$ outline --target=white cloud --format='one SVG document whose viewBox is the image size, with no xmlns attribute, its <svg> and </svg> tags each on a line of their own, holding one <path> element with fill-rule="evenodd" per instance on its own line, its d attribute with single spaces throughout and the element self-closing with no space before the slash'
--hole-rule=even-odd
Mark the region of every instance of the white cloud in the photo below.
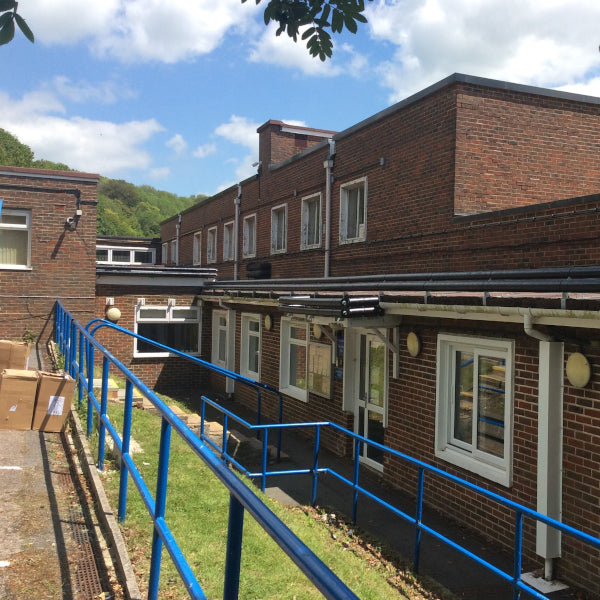
<svg viewBox="0 0 600 600">
<path fill-rule="evenodd" d="M 258 135 L 257 130 L 260 124 L 251 121 L 244 117 L 232 115 L 229 122 L 219 125 L 215 130 L 216 134 L 234 143 L 242 145 L 254 151 L 258 156 Z"/>
<path fill-rule="evenodd" d="M 199 145 L 193 153 L 193 156 L 199 158 L 204 158 L 216 152 L 216 145 L 213 143 L 208 143 L 210 144 Z"/>
<path fill-rule="evenodd" d="M 152 179 L 160 181 L 168 179 L 172 171 L 167 167 L 156 167 L 158 168 L 153 168 L 149 170 L 149 175 Z"/>
<path fill-rule="evenodd" d="M 184 153 L 187 149 L 188 145 L 187 143 L 181 134 L 176 134 L 166 142 L 166 146 L 172 149 L 176 153 L 174 154 L 180 155 Z"/>
<path fill-rule="evenodd" d="M 92 84 L 86 81 L 81 81 L 75 82 L 65 76 L 57 76 L 46 86 L 49 90 L 55 92 L 61 97 L 77 103 L 95 102 L 103 104 L 112 104 L 121 99 L 127 99 L 135 97 L 135 93 L 126 85 L 112 81 L 107 81 L 92 85 Z"/>
<path fill-rule="evenodd" d="M 68 117 L 62 116 L 65 110 L 59 99 L 48 91 L 37 91 L 28 94 L 20 100 L 11 98 L 6 94 L 0 93 L 0 105 L 4 106 L 0 114 L 0 126 L 10 132 L 34 151 L 35 157 L 64 163 L 75 169 L 91 172 L 96 172 L 109 176 L 114 175 L 125 169 L 146 169 L 151 163 L 151 155 L 143 149 L 143 144 L 164 128 L 155 120 L 133 121 L 118 123 L 88 119 L 77 116 Z"/>
<path fill-rule="evenodd" d="M 459 72 L 547 87 L 581 83 L 589 72 L 600 65 L 600 55 L 597 48 L 597 25 L 600 20 L 600 4 L 595 0 L 580 0 L 576 3 L 566 0 L 431 0 L 381 0 L 376 4 L 367 6 L 370 35 L 376 40 L 392 44 L 395 49 L 393 58 L 379 64 L 378 71 L 384 84 L 391 89 L 391 100 L 397 100 L 455 72 Z"/>
<path fill-rule="evenodd" d="M 159 0 L 103 0 L 99 2 L 82 2 L 78 0 L 30 0 L 22 12 L 39 41 L 43 43 L 69 44 L 84 40 L 99 54 L 113 57 L 125 62 L 157 61 L 167 63 L 173 63 L 211 52 L 221 44 L 227 32 L 233 28 L 244 30 L 258 9 L 252 1 L 242 5 L 240 0 L 171 0 L 167 3 Z"/>
<path fill-rule="evenodd" d="M 341 71 L 340 67 L 336 66 L 334 60 L 321 61 L 318 57 L 312 57 L 309 53 L 303 40 L 298 35 L 298 41 L 294 42 L 285 32 L 277 37 L 275 33 L 277 28 L 274 24 L 270 24 L 263 33 L 259 40 L 251 45 L 252 49 L 249 56 L 249 61 L 278 65 L 283 67 L 297 69 L 308 75 L 317 76 L 337 76 Z"/>
</svg>

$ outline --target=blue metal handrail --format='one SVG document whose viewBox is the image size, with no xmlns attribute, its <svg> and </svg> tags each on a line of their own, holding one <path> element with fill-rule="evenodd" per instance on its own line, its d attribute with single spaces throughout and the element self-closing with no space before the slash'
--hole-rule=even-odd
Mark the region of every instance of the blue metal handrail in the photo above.
<svg viewBox="0 0 600 600">
<path fill-rule="evenodd" d="M 205 396 L 202 396 L 201 437 L 207 444 L 216 449 L 226 463 L 232 463 L 249 478 L 260 478 L 262 491 L 265 491 L 267 477 L 286 475 L 311 474 L 313 478 L 311 504 L 316 504 L 318 476 L 324 474 L 331 475 L 351 489 L 353 494 L 352 507 L 352 521 L 356 524 L 359 494 L 366 497 L 387 509 L 414 527 L 414 542 L 413 569 L 416 574 L 419 570 L 421 536 L 425 532 L 463 554 L 500 577 L 512 586 L 514 599 L 519 598 L 521 592 L 526 592 L 533 597 L 542 600 L 548 598 L 521 580 L 523 518 L 527 517 L 554 528 L 600 550 L 600 539 L 549 517 L 470 482 L 348 430 L 335 423 L 326 421 L 261 425 L 252 425 Z M 424 480 L 426 474 L 443 478 L 499 504 L 514 512 L 515 518 L 513 561 L 513 573 L 508 573 L 424 523 L 422 519 L 424 498 Z M 412 516 L 380 498 L 359 484 L 359 459 L 362 444 L 375 448 L 417 468 L 416 511 Z M 268 434 L 271 429 L 283 430 L 315 428 L 315 438 L 312 465 L 305 468 L 267 471 L 267 454 Z M 227 452 L 227 431 L 229 419 L 234 419 L 237 423 L 250 430 L 263 430 L 263 446 L 262 450 L 261 471 L 255 472 L 248 470 Z M 320 433 L 327 427 L 353 439 L 354 458 L 353 481 L 329 467 L 319 467 Z M 224 414 L 223 446 L 219 446 L 204 433 L 204 416 L 206 403 Z"/>
<path fill-rule="evenodd" d="M 152 550 L 148 589 L 148 599 L 157 600 L 163 546 L 167 549 L 191 598 L 204 600 L 206 596 L 171 532 L 165 519 L 167 476 L 170 454 L 170 439 L 173 432 L 180 436 L 229 491 L 230 500 L 223 600 L 237 600 L 239 593 L 239 580 L 243 532 L 244 511 L 248 512 L 283 550 L 326 598 L 333 600 L 358 600 L 358 598 L 232 471 L 226 467 L 204 442 L 197 437 L 160 398 L 95 339 L 59 302 L 56 308 L 56 340 L 65 355 L 66 363 L 78 386 L 80 399 L 85 390 L 88 400 L 88 415 L 96 411 L 101 432 L 107 431 L 113 439 L 121 461 L 118 507 L 119 520 L 125 519 L 128 480 L 131 476 L 153 521 Z M 134 386 L 158 409 L 161 420 L 161 434 L 157 484 L 154 498 L 129 452 Z M 106 394 L 109 370 L 111 363 L 126 380 L 125 406 L 122 438 L 118 433 L 106 415 Z M 93 367 L 96 352 L 100 353 L 103 361 L 101 399 L 99 403 L 93 390 Z"/>
</svg>

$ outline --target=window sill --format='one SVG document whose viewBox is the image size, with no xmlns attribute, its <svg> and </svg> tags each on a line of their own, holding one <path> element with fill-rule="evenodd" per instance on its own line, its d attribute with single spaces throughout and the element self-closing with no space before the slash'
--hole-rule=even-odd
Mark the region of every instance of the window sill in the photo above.
<svg viewBox="0 0 600 600">
<path fill-rule="evenodd" d="M 300 388 L 290 387 L 285 388 L 280 388 L 281 393 L 301 401 L 307 403 L 308 401 L 308 394 L 306 390 Z"/>
<path fill-rule="evenodd" d="M 0 270 L 22 271 L 31 271 L 34 269 L 30 266 L 18 265 L 0 265 Z"/>
<path fill-rule="evenodd" d="M 346 239 L 344 240 L 340 239 L 339 244 L 342 245 L 349 245 L 359 243 L 364 243 L 366 240 L 366 238 L 352 238 L 350 239 Z"/>
<path fill-rule="evenodd" d="M 465 453 L 451 446 L 447 446 L 443 449 L 435 451 L 436 457 L 446 462 L 462 468 L 508 488 L 512 486 L 512 470 L 498 467 L 480 460 L 469 453 Z"/>
<path fill-rule="evenodd" d="M 304 251 L 305 250 L 312 250 L 321 248 L 321 244 L 316 244 L 314 245 L 305 245 L 301 246 L 300 250 Z"/>
</svg>

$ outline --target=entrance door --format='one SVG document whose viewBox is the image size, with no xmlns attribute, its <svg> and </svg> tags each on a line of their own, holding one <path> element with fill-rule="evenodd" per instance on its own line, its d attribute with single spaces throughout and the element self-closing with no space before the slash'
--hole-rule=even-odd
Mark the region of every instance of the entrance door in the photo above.
<svg viewBox="0 0 600 600">
<path fill-rule="evenodd" d="M 384 421 L 386 406 L 386 347 L 379 337 L 370 333 L 361 333 L 358 337 L 358 363 L 359 367 L 357 375 L 358 379 L 358 396 L 355 406 L 355 433 L 381 444 L 384 444 Z M 383 450 L 363 443 L 361 447 L 360 460 L 366 464 L 378 469 L 383 469 Z"/>
</svg>

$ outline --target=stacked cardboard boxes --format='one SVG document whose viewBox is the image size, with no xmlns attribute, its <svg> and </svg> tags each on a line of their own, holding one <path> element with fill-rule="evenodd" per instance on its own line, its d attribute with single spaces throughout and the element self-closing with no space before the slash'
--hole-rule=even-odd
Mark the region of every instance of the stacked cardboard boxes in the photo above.
<svg viewBox="0 0 600 600">
<path fill-rule="evenodd" d="M 61 431 L 71 408 L 74 389 L 74 380 L 67 375 L 27 370 L 29 354 L 29 345 L 18 342 L 0 340 L 0 429 L 27 430 L 32 429 L 51 432 Z"/>
</svg>

